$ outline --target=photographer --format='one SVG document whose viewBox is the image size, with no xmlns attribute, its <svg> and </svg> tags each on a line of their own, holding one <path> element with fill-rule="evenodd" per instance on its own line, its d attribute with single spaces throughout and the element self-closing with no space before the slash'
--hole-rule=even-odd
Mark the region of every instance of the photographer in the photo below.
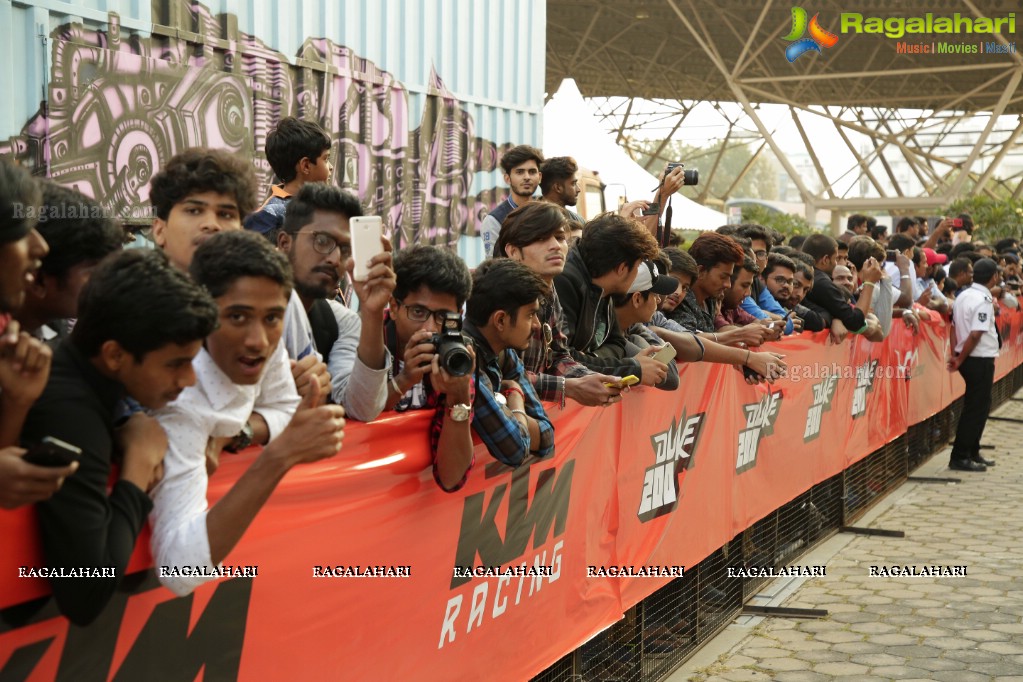
<svg viewBox="0 0 1023 682">
<path fill-rule="evenodd" d="M 450 251 L 432 246 L 418 245 L 400 251 L 393 261 L 397 281 L 384 322 L 385 345 L 396 360 L 385 407 L 399 412 L 416 409 L 433 409 L 435 413 L 430 429 L 430 445 L 434 458 L 433 473 L 438 485 L 450 493 L 462 487 L 473 464 L 473 446 L 470 428 L 473 401 L 475 356 L 471 345 L 465 349 L 468 354 L 468 367 L 457 365 L 454 369 L 461 375 L 455 376 L 441 364 L 434 338 L 451 318 L 460 320 L 460 312 L 471 291 L 471 276 L 465 263 Z M 466 360 L 464 356 L 456 355 L 456 359 Z"/>
</svg>

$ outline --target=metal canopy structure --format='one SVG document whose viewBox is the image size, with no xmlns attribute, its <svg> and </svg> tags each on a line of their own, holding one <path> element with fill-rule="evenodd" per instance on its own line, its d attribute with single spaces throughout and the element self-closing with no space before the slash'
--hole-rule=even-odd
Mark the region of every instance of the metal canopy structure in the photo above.
<svg viewBox="0 0 1023 682">
<path fill-rule="evenodd" d="M 1015 42 L 1023 33 L 1023 7 L 1018 0 L 819 0 L 801 3 L 824 29 L 838 35 L 837 44 L 789 62 L 785 57 L 786 37 L 794 30 L 793 4 L 776 0 L 549 0 L 548 7 L 546 88 L 552 93 L 564 77 L 573 77 L 585 97 L 627 97 L 628 105 L 613 112 L 621 144 L 625 141 L 634 99 L 653 99 L 675 103 L 676 131 L 688 112 L 687 101 L 737 102 L 798 188 L 809 213 L 817 208 L 845 211 L 876 209 L 934 209 L 965 192 L 991 192 L 995 171 L 1008 152 L 1019 151 L 1023 122 L 1023 59 Z M 838 196 L 822 170 L 818 150 L 804 132 L 802 122 L 809 114 L 831 121 L 876 198 Z M 841 32 L 840 18 L 843 13 L 897 20 L 919 17 L 959 17 L 971 23 L 978 18 L 1003 19 L 1001 34 L 906 34 L 900 38 L 865 33 Z M 757 103 L 786 104 L 821 180 L 817 195 L 808 188 L 757 114 Z M 890 168 L 894 157 L 902 157 L 925 191 L 910 197 Z M 899 43 L 954 50 L 937 54 L 900 52 Z M 857 149 L 849 139 L 851 131 L 869 137 L 872 150 Z M 987 112 L 986 124 L 964 131 L 959 123 Z M 1019 198 L 1021 182 L 1016 177 L 1007 186 Z M 954 45 L 966 45 L 978 52 L 957 52 Z M 1010 13 L 1014 13 L 1016 33 L 1008 31 Z M 1013 125 L 1005 126 L 1006 114 L 1016 114 Z"/>
</svg>

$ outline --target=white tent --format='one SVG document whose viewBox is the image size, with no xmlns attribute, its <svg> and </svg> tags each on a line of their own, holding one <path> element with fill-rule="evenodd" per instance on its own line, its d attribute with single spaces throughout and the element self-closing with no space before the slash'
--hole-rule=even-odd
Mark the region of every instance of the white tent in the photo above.
<svg viewBox="0 0 1023 682">
<path fill-rule="evenodd" d="M 543 135 L 543 152 L 545 157 L 572 156 L 581 167 L 598 172 L 602 182 L 608 186 L 607 197 L 623 194 L 630 200 L 651 198 L 659 180 L 633 160 L 615 141 L 612 134 L 599 128 L 591 108 L 582 97 L 574 79 L 564 79 L 554 97 L 544 106 Z M 728 222 L 725 214 L 703 206 L 676 192 L 672 199 L 672 227 L 678 229 L 712 230 Z M 617 205 L 609 201 L 608 209 Z"/>
</svg>

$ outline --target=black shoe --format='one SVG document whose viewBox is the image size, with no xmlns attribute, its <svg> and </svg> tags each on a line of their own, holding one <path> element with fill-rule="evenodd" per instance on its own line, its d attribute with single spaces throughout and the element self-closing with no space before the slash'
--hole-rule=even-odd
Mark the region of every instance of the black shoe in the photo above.
<svg viewBox="0 0 1023 682">
<path fill-rule="evenodd" d="M 996 465 L 996 461 L 986 459 L 978 454 L 971 457 L 971 461 L 981 464 L 987 467 L 991 467 Z"/>
<path fill-rule="evenodd" d="M 978 462 L 968 459 L 963 460 L 951 460 L 949 463 L 949 469 L 961 471 L 978 472 L 984 472 L 988 469 L 986 466 Z"/>
</svg>

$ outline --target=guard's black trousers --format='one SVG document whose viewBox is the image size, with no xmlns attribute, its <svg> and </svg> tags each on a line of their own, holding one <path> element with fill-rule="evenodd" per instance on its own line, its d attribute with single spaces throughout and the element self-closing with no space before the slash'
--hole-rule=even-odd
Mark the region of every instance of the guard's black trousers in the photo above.
<svg viewBox="0 0 1023 682">
<path fill-rule="evenodd" d="M 955 440 L 951 455 L 952 460 L 967 460 L 980 455 L 980 442 L 991 407 L 995 362 L 995 358 L 976 357 L 970 356 L 965 359 L 958 370 L 966 383 L 963 411 L 958 424 Z"/>
</svg>

